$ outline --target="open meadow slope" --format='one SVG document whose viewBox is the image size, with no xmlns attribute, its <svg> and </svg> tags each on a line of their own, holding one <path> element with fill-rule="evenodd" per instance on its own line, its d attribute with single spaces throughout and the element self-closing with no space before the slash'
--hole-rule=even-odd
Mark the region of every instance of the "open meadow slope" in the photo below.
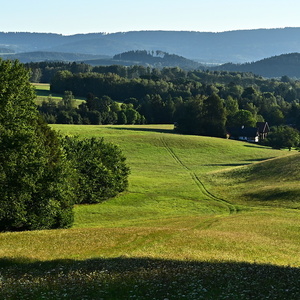
<svg viewBox="0 0 300 300">
<path fill-rule="evenodd" d="M 206 178 L 214 188 L 215 192 L 224 195 L 236 203 L 244 204 L 244 205 L 281 207 L 299 209 L 300 207 L 300 188 L 299 184 L 300 176 L 300 154 L 295 152 L 288 156 L 276 158 L 252 164 L 249 166 L 237 168 L 227 171 L 214 171 L 207 174 Z"/>
<path fill-rule="evenodd" d="M 65 291 L 68 299 L 117 299 L 130 299 L 133 294 L 139 299 L 265 299 L 300 299 L 300 246 L 299 189 L 297 185 L 300 175 L 300 154 L 295 151 L 281 151 L 241 142 L 207 137 L 178 135 L 174 133 L 171 125 L 108 126 L 52 125 L 63 134 L 77 135 L 81 137 L 103 137 L 108 141 L 118 144 L 127 158 L 127 162 L 131 169 L 128 191 L 101 204 L 75 206 L 75 226 L 68 230 L 56 230 L 0 234 L 2 273 L 15 283 L 15 291 L 8 290 L 14 285 L 8 282 L 2 284 L 6 295 L 15 295 L 19 292 L 26 293 L 22 283 L 29 276 L 32 283 L 31 287 L 36 296 L 43 292 L 46 299 L 53 299 Z M 242 292 L 246 294 L 244 298 L 238 298 Z"/>
</svg>

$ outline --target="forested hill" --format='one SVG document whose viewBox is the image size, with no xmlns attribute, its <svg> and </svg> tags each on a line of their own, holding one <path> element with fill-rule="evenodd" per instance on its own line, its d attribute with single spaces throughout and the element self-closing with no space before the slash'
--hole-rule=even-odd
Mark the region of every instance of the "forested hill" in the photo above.
<svg viewBox="0 0 300 300">
<path fill-rule="evenodd" d="M 178 67 L 184 69 L 189 69 L 206 68 L 198 62 L 173 54 L 171 54 L 161 51 L 157 51 L 135 50 L 115 55 L 114 57 L 86 54 L 74 53 L 52 52 L 40 51 L 20 53 L 6 53 L 4 48 L 1 56 L 1 47 L 0 50 L 0 56 L 4 59 L 9 59 L 13 58 L 18 60 L 23 63 L 48 62 L 80 62 L 94 66 L 105 66 L 114 65 L 129 66 L 138 65 L 158 68 L 167 67 Z"/>
<path fill-rule="evenodd" d="M 173 67 L 177 66 L 181 68 L 194 69 L 199 67 L 203 67 L 198 63 L 192 60 L 187 59 L 181 56 L 176 55 L 157 50 L 158 51 L 135 50 L 137 51 L 129 51 L 124 53 L 118 54 L 113 57 L 113 62 L 117 63 L 118 61 L 129 62 L 132 64 L 147 65 L 151 65 L 157 67 L 164 67 L 173 66 Z"/>
<path fill-rule="evenodd" d="M 286 76 L 291 77 L 300 78 L 300 53 L 292 53 L 288 54 L 285 54 L 268 58 L 254 62 L 250 63 L 240 64 L 227 63 L 217 67 L 212 68 L 215 70 L 231 71 L 246 72 L 251 72 L 258 75 L 266 77 L 279 77 Z"/>
<path fill-rule="evenodd" d="M 252 61 L 256 61 L 264 58 L 287 53 L 300 52 L 300 28 L 286 28 L 282 29 L 268 29 L 231 31 L 218 33 L 206 32 L 166 31 L 141 31 L 123 32 L 108 34 L 103 33 L 81 34 L 66 36 L 57 34 L 35 33 L 0 33 L 0 48 L 9 50 L 7 53 L 16 52 L 16 53 L 25 52 L 42 51 L 53 52 L 76 53 L 99 55 L 107 55 L 111 57 L 117 54 L 133 50 L 141 50 L 154 51 L 159 50 L 208 63 L 213 62 L 224 63 L 228 62 L 237 63 L 242 63 Z"/>
</svg>

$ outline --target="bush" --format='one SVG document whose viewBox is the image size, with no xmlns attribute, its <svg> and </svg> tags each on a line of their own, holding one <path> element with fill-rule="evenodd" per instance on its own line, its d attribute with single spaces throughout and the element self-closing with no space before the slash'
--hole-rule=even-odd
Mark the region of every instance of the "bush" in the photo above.
<svg viewBox="0 0 300 300">
<path fill-rule="evenodd" d="M 279 126 L 277 127 L 272 127 L 270 132 L 267 138 L 264 142 L 264 144 L 276 149 L 288 148 L 291 150 L 292 147 L 296 147 L 299 146 L 300 140 L 300 136 L 299 131 L 291 127 L 287 126 Z"/>
<path fill-rule="evenodd" d="M 105 143 L 103 138 L 99 139 L 94 138 L 81 140 L 76 137 L 66 137 L 64 141 L 64 146 L 66 150 L 68 158 L 72 163 L 77 172 L 78 180 L 76 203 L 98 203 L 108 198 L 116 196 L 120 192 L 124 191 L 128 185 L 129 168 L 125 165 L 125 158 L 120 150 L 117 146 L 110 143 Z"/>
</svg>

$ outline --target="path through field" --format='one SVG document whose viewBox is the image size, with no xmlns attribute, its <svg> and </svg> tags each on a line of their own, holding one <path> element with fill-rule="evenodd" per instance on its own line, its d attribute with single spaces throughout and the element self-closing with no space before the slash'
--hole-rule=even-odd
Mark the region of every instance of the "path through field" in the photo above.
<svg viewBox="0 0 300 300">
<path fill-rule="evenodd" d="M 197 186 L 202 196 L 201 198 L 206 197 L 211 201 L 216 201 L 224 205 L 230 214 L 235 213 L 237 211 L 235 206 L 229 202 L 214 195 L 206 188 L 204 184 L 194 172 L 182 162 L 172 149 L 168 144 L 166 139 L 162 137 L 161 139 L 162 143 L 168 152 L 172 157 L 176 163 L 177 163 L 189 173 L 191 178 Z"/>
</svg>

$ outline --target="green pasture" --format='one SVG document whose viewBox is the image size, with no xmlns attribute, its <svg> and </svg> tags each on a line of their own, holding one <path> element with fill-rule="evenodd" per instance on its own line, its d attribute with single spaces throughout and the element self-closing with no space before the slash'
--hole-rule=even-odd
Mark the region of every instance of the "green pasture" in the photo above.
<svg viewBox="0 0 300 300">
<path fill-rule="evenodd" d="M 35 101 L 37 105 L 41 105 L 43 101 L 47 101 L 50 98 L 58 102 L 62 100 L 63 96 L 62 94 L 52 93 L 50 91 L 50 84 L 44 83 L 34 83 L 33 85 L 35 89 L 36 94 L 36 98 Z M 76 105 L 80 105 L 86 99 L 80 98 L 75 98 L 75 101 Z"/>
<path fill-rule="evenodd" d="M 124 153 L 131 170 L 128 190 L 115 198 L 97 205 L 79 205 L 75 207 L 75 223 L 72 229 L 26 232 L 0 233 L 0 288 L 7 299 L 17 299 L 21 294 L 24 299 L 300 299 L 300 225 L 299 210 L 300 196 L 298 187 L 300 155 L 297 151 L 275 150 L 257 145 L 223 139 L 175 134 L 171 125 L 104 126 L 70 125 L 51 125 L 63 135 L 77 135 L 81 137 L 101 137 L 118 145 Z"/>
</svg>

